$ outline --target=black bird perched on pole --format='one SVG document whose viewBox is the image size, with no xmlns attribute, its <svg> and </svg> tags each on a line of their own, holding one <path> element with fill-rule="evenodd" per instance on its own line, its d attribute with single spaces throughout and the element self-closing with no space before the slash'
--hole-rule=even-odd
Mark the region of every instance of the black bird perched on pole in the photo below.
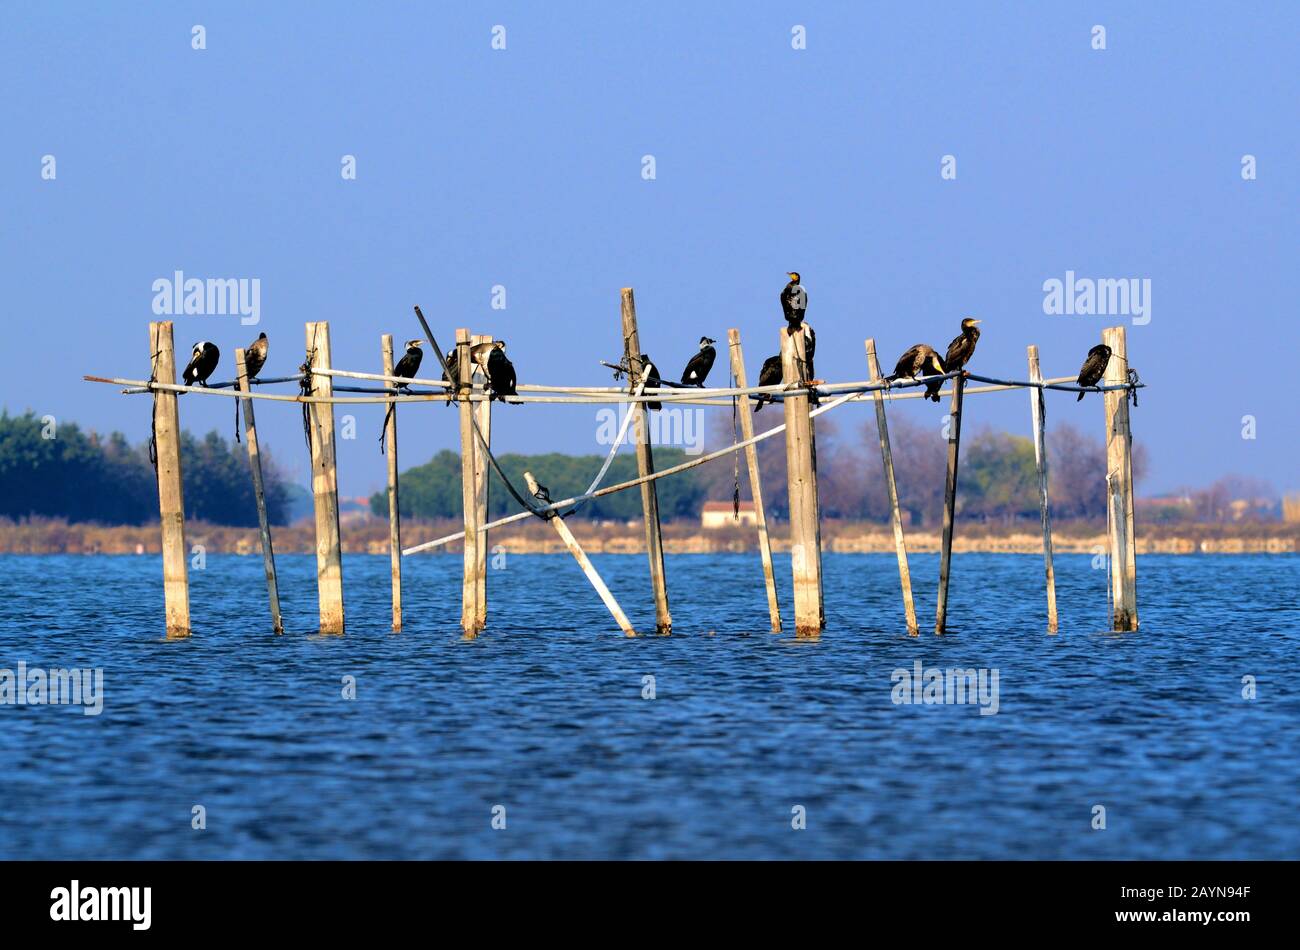
<svg viewBox="0 0 1300 950">
<path fill-rule="evenodd" d="M 781 384 L 783 377 L 782 357 L 778 354 L 764 361 L 759 376 L 759 386 L 769 386 Z M 769 394 L 759 394 L 753 411 L 758 412 L 767 403 L 773 401 L 773 396 Z"/>
<path fill-rule="evenodd" d="M 505 400 L 505 396 L 517 396 L 515 368 L 505 354 L 505 341 L 497 340 L 492 343 L 486 361 L 486 370 L 493 399 Z"/>
<path fill-rule="evenodd" d="M 804 338 L 804 356 L 805 382 L 810 382 L 815 379 L 814 362 L 816 343 L 814 330 L 804 319 L 807 307 L 807 294 L 800 282 L 802 278 L 798 272 L 788 272 L 790 281 L 783 289 L 780 296 L 783 312 L 788 324 L 788 332 L 792 334 L 802 329 Z M 815 405 L 818 401 L 814 391 L 810 396 L 810 402 Z"/>
<path fill-rule="evenodd" d="M 450 405 L 454 394 L 459 391 L 459 376 L 458 363 L 459 355 L 458 348 L 453 348 L 445 355 L 446 369 L 441 378 L 450 384 L 446 389 L 447 399 L 445 405 Z"/>
<path fill-rule="evenodd" d="M 950 344 L 943 362 L 948 372 L 954 372 L 963 368 L 969 361 L 973 355 L 980 332 L 976 325 L 982 321 L 972 318 L 966 318 L 961 321 L 961 334 L 953 340 Z"/>
<path fill-rule="evenodd" d="M 700 340 L 700 350 L 688 362 L 682 374 L 681 381 L 682 385 L 692 385 L 702 388 L 716 358 L 716 352 L 713 345 L 716 341 L 703 335 Z"/>
<path fill-rule="evenodd" d="M 642 352 L 640 357 L 642 372 L 645 383 L 645 388 L 649 389 L 662 387 L 662 381 L 657 368 L 648 355 Z M 662 409 L 662 402 L 656 400 L 645 402 L 647 409 L 657 411 Z"/>
<path fill-rule="evenodd" d="M 255 341 L 245 349 L 245 365 L 248 378 L 251 380 L 256 378 L 265 364 L 268 353 L 269 343 L 266 333 L 262 332 Z"/>
<path fill-rule="evenodd" d="M 220 354 L 219 348 L 213 343 L 206 341 L 200 341 L 194 345 L 192 352 L 192 358 L 183 371 L 183 380 L 185 385 L 199 385 L 207 387 L 207 381 L 218 365 Z"/>
<path fill-rule="evenodd" d="M 789 282 L 780 293 L 780 300 L 785 318 L 789 321 L 802 320 L 807 307 L 807 295 L 800 282 L 801 278 L 799 272 L 788 272 Z"/>
<path fill-rule="evenodd" d="M 1096 386 L 1103 377 L 1112 354 L 1111 348 L 1104 344 L 1098 344 L 1090 349 L 1080 371 L 1077 382 L 1081 386 Z M 1081 401 L 1085 394 L 1084 392 L 1079 392 L 1076 401 Z"/>
<path fill-rule="evenodd" d="M 406 341 L 406 352 L 393 369 L 393 375 L 407 379 L 413 378 L 421 365 L 423 354 L 421 347 L 424 341 L 418 339 Z M 398 390 L 405 390 L 409 384 L 403 383 L 397 383 Z"/>
<path fill-rule="evenodd" d="M 933 347 L 923 343 L 910 347 L 898 360 L 893 374 L 884 378 L 884 383 L 889 384 L 901 378 L 914 378 L 922 376 L 942 376 L 947 372 L 945 365 Z M 939 392 L 943 384 L 943 379 L 935 379 L 926 385 L 925 397 L 935 402 L 940 402 Z"/>
</svg>

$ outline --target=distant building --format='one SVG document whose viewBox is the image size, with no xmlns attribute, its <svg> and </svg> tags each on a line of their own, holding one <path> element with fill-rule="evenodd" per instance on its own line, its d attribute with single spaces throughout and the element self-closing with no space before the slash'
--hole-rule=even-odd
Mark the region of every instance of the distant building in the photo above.
<svg viewBox="0 0 1300 950">
<path fill-rule="evenodd" d="M 757 525 L 757 516 L 752 501 L 741 501 L 739 505 L 738 522 L 735 515 L 732 502 L 711 501 L 705 503 L 702 508 L 701 519 L 701 526 L 705 529 L 715 529 L 737 524 L 746 525 Z"/>
<path fill-rule="evenodd" d="M 1284 521 L 1288 523 L 1300 523 L 1300 493 L 1293 493 L 1284 497 L 1282 504 Z"/>
</svg>

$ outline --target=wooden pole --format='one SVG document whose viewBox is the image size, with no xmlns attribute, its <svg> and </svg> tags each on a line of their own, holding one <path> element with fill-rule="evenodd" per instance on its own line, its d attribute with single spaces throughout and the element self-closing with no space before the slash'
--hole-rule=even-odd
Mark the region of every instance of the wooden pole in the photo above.
<svg viewBox="0 0 1300 950">
<path fill-rule="evenodd" d="M 324 635 L 341 635 L 344 631 L 344 616 L 334 417 L 333 404 L 326 402 L 310 404 L 309 427 L 312 467 L 312 483 L 315 517 L 320 633 Z M 311 369 L 329 369 L 332 365 L 328 322 L 308 322 L 305 329 L 306 345 Z M 333 394 L 331 377 L 313 375 L 311 381 L 314 395 L 330 398 Z"/>
<path fill-rule="evenodd" d="M 946 631 L 949 579 L 955 511 L 962 405 L 965 383 L 965 375 L 953 377 L 947 457 L 947 468 L 940 562 L 940 568 L 935 631 L 936 635 L 943 635 Z"/>
<path fill-rule="evenodd" d="M 392 630 L 399 633 L 403 628 L 402 603 L 400 520 L 396 405 L 390 402 L 386 413 L 385 448 L 387 459 L 387 492 L 389 512 L 390 544 L 390 563 L 392 599 Z M 384 375 L 392 376 L 394 365 L 393 338 L 391 334 L 383 334 L 381 338 L 382 364 Z"/>
<path fill-rule="evenodd" d="M 278 635 L 284 633 L 278 593 L 278 584 L 268 515 L 266 506 L 264 482 L 252 399 L 241 400 L 243 414 L 245 437 L 259 521 L 259 530 L 264 563 L 264 569 L 274 633 Z M 235 359 L 238 390 L 244 394 L 251 392 L 245 362 L 245 351 L 238 347 L 235 351 Z"/>
<path fill-rule="evenodd" d="M 465 637 L 474 637 L 478 632 L 478 609 L 477 574 L 479 537 L 477 516 L 478 508 L 475 478 L 475 460 L 478 454 L 474 432 L 474 407 L 469 397 L 472 385 L 473 367 L 470 358 L 470 334 L 467 328 L 458 328 L 456 334 L 458 379 L 460 383 L 459 411 L 462 471 L 462 501 L 464 525 L 462 608 L 461 625 Z"/>
<path fill-rule="evenodd" d="M 808 398 L 807 394 L 785 395 L 783 403 L 786 428 L 786 448 L 796 637 L 817 638 L 824 625 L 822 602 L 819 527 L 815 458 Z M 789 388 L 803 385 L 801 369 L 804 351 L 803 332 L 791 335 L 788 328 L 782 328 L 780 334 L 783 380 Z"/>
<path fill-rule="evenodd" d="M 484 441 L 474 438 L 474 481 L 476 508 L 476 524 L 482 526 L 488 522 L 489 464 L 483 442 L 490 444 L 491 414 L 491 402 L 486 399 L 475 404 L 474 413 Z M 486 626 L 487 612 L 487 572 L 489 545 L 487 531 L 481 531 L 478 535 L 476 547 L 476 626 L 480 630 Z M 490 343 L 494 338 L 490 335 L 472 335 L 471 344 Z M 487 381 L 484 375 L 485 387 Z"/>
<path fill-rule="evenodd" d="M 745 454 L 755 515 L 772 632 L 779 633 L 782 629 L 769 536 L 761 490 L 761 480 L 756 445 L 751 444 L 745 447 Z M 737 389 L 747 389 L 746 374 L 739 330 L 733 328 L 728 330 L 731 367 Z M 754 428 L 749 398 L 740 397 L 739 413 L 742 438 L 746 441 L 753 438 Z"/>
<path fill-rule="evenodd" d="M 1048 634 L 1058 633 L 1058 620 L 1053 561 L 1053 548 L 1049 499 L 1048 463 L 1045 441 L 1045 402 L 1044 389 L 1032 386 L 1029 390 L 1031 405 L 1031 414 L 1034 431 L 1034 443 L 1038 480 L 1038 486 L 1045 566 L 1048 619 Z M 1027 351 L 1028 357 L 1029 378 L 1031 382 L 1042 382 L 1038 346 L 1030 344 Z"/>
<path fill-rule="evenodd" d="M 186 544 L 184 533 L 184 510 L 177 393 L 159 390 L 155 392 L 153 427 L 156 449 L 166 620 L 167 639 L 179 639 L 191 636 Z M 176 373 L 172 321 L 150 323 L 150 353 L 154 380 L 174 385 Z"/>
<path fill-rule="evenodd" d="M 667 594 L 660 520 L 657 499 L 657 487 L 652 480 L 640 485 L 644 519 L 647 552 L 655 601 L 657 633 L 666 635 L 671 633 L 672 623 Z M 624 346 L 624 355 L 633 371 L 633 386 L 639 378 L 641 354 L 633 288 L 621 288 L 621 317 Z M 634 414 L 638 475 L 643 477 L 655 471 L 648 427 L 648 411 L 644 402 L 629 404 L 629 412 Z"/>
<path fill-rule="evenodd" d="M 1139 624 L 1136 595 L 1135 533 L 1131 452 L 1132 439 L 1127 391 L 1116 390 L 1104 392 L 1110 517 L 1108 531 L 1109 535 L 1113 630 L 1118 631 L 1137 631 Z M 1121 385 L 1127 382 L 1129 366 L 1127 358 L 1126 329 L 1120 326 L 1103 329 L 1102 342 L 1111 348 L 1112 354 L 1105 373 L 1105 385 Z"/>
<path fill-rule="evenodd" d="M 878 435 L 887 492 L 891 508 L 891 515 L 907 628 L 909 636 L 918 636 L 919 632 L 910 577 L 910 573 L 888 428 L 883 393 L 878 391 L 873 394 L 874 398 Z M 880 383 L 881 375 L 873 337 L 865 340 L 865 346 L 870 380 L 873 385 Z"/>
<path fill-rule="evenodd" d="M 636 637 L 636 631 L 562 518 L 556 515 L 548 519 L 557 532 L 620 627 L 628 637 Z M 535 495 L 538 490 L 538 484 L 531 472 L 525 472 L 524 475 L 529 491 Z"/>
</svg>

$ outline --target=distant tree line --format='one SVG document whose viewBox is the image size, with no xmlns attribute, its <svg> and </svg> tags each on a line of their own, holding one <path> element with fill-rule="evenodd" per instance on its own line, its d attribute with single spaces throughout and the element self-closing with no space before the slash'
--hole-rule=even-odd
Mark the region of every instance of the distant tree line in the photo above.
<svg viewBox="0 0 1300 950">
<path fill-rule="evenodd" d="M 133 525 L 158 520 L 157 482 L 146 442 L 133 447 L 120 432 L 105 436 L 83 431 L 72 421 L 47 425 L 31 412 L 13 416 L 0 411 L 0 516 L 15 519 L 32 516 L 62 517 L 69 521 Z M 184 431 L 180 440 L 186 517 L 232 526 L 254 526 L 258 521 L 245 448 L 212 431 L 200 440 Z M 265 452 L 263 458 L 268 514 L 274 524 L 288 523 L 289 486 Z"/>
<path fill-rule="evenodd" d="M 1039 518 L 1036 464 L 1032 439 L 986 429 L 963 433 L 957 500 L 958 517 L 988 522 Z M 819 498 L 824 517 L 885 522 L 891 517 L 874 414 L 856 427 L 856 438 L 845 438 L 834 420 L 824 417 L 816 420 Z M 888 420 L 900 506 L 911 524 L 929 528 L 941 524 L 946 472 L 946 437 L 938 423 L 927 427 L 898 412 Z M 1053 516 L 1063 520 L 1106 517 L 1105 447 L 1100 439 L 1090 439 L 1068 424 L 1059 424 L 1048 430 L 1049 489 Z M 766 508 L 780 517 L 788 513 L 784 440 L 779 436 L 757 443 Z M 701 468 L 709 499 L 730 499 L 737 481 L 732 465 L 720 462 Z M 1146 454 L 1142 445 L 1134 445 L 1134 480 L 1140 480 L 1146 471 Z M 781 423 L 780 413 L 764 413 L 756 418 L 760 432 Z M 732 439 L 730 419 L 720 421 L 714 440 L 719 446 Z M 749 498 L 747 476 L 742 465 L 739 480 L 742 497 Z"/>
<path fill-rule="evenodd" d="M 462 517 L 460 455 L 445 449 L 428 462 L 400 473 L 400 508 L 402 515 L 430 518 Z M 502 454 L 497 460 L 517 490 L 526 491 L 523 473 L 529 470 L 557 501 L 584 493 L 605 459 L 599 456 L 551 453 L 534 455 Z M 698 475 L 705 466 L 657 481 L 660 512 L 663 518 L 697 518 L 707 490 Z M 629 490 L 593 499 L 580 508 L 579 516 L 599 520 L 632 519 L 641 515 L 640 491 Z M 520 510 L 494 470 L 490 473 L 489 512 L 494 519 Z M 616 456 L 602 484 L 611 485 L 638 477 L 635 456 L 626 449 Z M 680 449 L 656 446 L 654 453 L 656 467 L 662 470 L 690 458 Z M 372 513 L 387 518 L 388 506 L 386 491 L 370 497 Z"/>
</svg>

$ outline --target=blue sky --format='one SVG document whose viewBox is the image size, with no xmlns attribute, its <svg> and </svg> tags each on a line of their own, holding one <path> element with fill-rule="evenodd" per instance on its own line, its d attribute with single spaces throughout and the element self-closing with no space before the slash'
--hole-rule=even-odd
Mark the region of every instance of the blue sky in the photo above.
<svg viewBox="0 0 1300 950">
<path fill-rule="evenodd" d="M 864 378 L 863 338 L 875 335 L 885 362 L 919 339 L 944 346 L 967 314 L 986 321 L 974 370 L 1023 377 L 1026 343 L 1038 343 L 1047 375 L 1073 374 L 1104 326 L 1130 318 L 1043 313 L 1043 281 L 1066 276 L 1151 280 L 1151 322 L 1129 328 L 1130 360 L 1148 384 L 1132 424 L 1151 459 L 1146 494 L 1239 472 L 1300 490 L 1292 359 L 1300 340 L 1295 303 L 1300 242 L 1300 4 L 1217 6 L 1188 3 L 635 4 L 8 4 L 0 37 L 0 238 L 9 344 L 0 348 L 0 404 L 145 437 L 148 403 L 79 381 L 82 373 L 147 377 L 153 280 L 172 275 L 261 279 L 261 326 L 217 315 L 176 317 L 178 347 L 211 338 L 229 355 L 263 329 L 272 337 L 270 372 L 292 371 L 302 359 L 304 320 L 331 321 L 336 366 L 377 370 L 380 334 L 419 336 L 410 305 L 420 303 L 444 345 L 459 325 L 506 338 L 522 382 L 606 384 L 597 360 L 619 355 L 618 288 L 636 287 L 643 344 L 666 371 L 679 371 L 703 332 L 724 342 L 728 326 L 741 327 L 752 373 L 776 347 L 784 271 L 802 271 L 819 342 L 818 376 L 835 380 Z M 593 408 L 503 407 L 494 416 L 494 446 L 502 451 L 598 451 Z M 379 409 L 359 410 L 357 441 L 340 445 L 341 489 L 354 496 L 383 484 Z M 458 444 L 454 413 L 439 406 L 402 413 L 402 464 Z M 308 472 L 296 410 L 274 406 L 258 414 L 264 443 L 299 482 Z M 966 422 L 1028 433 L 1027 398 L 1017 393 L 972 399 Z M 182 404 L 184 426 L 232 432 L 230 402 L 197 397 Z M 1102 435 L 1100 402 L 1059 395 L 1048 415 Z M 507 288 L 507 310 L 490 308 L 492 286 Z M 342 155 L 356 156 L 356 180 L 340 177 Z M 791 49 L 792 26 L 806 26 L 807 49 Z M 192 25 L 206 27 L 206 50 L 191 49 Z M 956 156 L 957 179 L 941 178 L 942 156 Z M 506 26 L 506 50 L 491 49 L 493 25 Z M 896 410 L 937 415 L 941 409 L 914 401 Z M 1257 180 L 1242 180 L 1245 154 L 1256 156 Z M 1093 25 L 1106 27 L 1106 50 L 1092 49 Z M 43 155 L 56 158 L 56 179 L 41 179 Z M 656 156 L 656 180 L 642 180 L 645 154 Z M 1242 439 L 1244 415 L 1256 417 L 1257 439 Z"/>
</svg>

